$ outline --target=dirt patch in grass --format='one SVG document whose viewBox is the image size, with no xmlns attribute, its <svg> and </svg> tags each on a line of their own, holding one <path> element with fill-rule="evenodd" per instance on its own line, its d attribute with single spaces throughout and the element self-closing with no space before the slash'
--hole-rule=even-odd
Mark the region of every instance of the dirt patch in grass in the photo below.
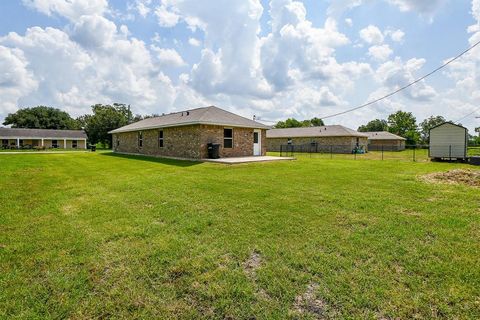
<svg viewBox="0 0 480 320">
<path fill-rule="evenodd" d="M 251 254 L 249 258 L 243 263 L 243 268 L 247 276 L 251 279 L 255 280 L 256 278 L 256 271 L 261 265 L 262 261 L 260 253 L 258 251 L 254 250 Z"/>
<path fill-rule="evenodd" d="M 420 180 L 429 183 L 433 183 L 437 184 L 441 183 L 446 184 L 461 184 L 470 186 L 475 187 L 480 187 L 480 171 L 476 170 L 466 169 L 455 169 L 445 172 L 440 172 L 432 173 L 420 176 Z"/>
<path fill-rule="evenodd" d="M 298 313 L 302 315 L 307 314 L 313 315 L 317 319 L 323 319 L 325 315 L 325 311 L 327 304 L 321 299 L 317 296 L 316 292 L 319 286 L 315 283 L 310 283 L 307 287 L 306 291 L 302 295 L 298 295 L 295 299 L 295 301 L 293 305 L 293 309 Z"/>
<path fill-rule="evenodd" d="M 258 285 L 257 280 L 257 275 L 256 270 L 261 267 L 262 262 L 262 258 L 260 252 L 254 250 L 251 254 L 249 258 L 242 264 L 244 271 L 248 278 L 255 283 L 256 291 L 256 296 L 260 298 L 268 301 L 270 297 L 266 291 Z"/>
</svg>

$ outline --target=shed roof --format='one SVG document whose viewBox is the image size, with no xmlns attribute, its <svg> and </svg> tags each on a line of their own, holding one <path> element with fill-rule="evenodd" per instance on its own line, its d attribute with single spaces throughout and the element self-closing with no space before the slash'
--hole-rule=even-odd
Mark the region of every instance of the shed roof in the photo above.
<svg viewBox="0 0 480 320">
<path fill-rule="evenodd" d="M 340 125 L 328 125 L 330 126 L 310 127 L 290 128 L 274 129 L 268 130 L 266 137 L 269 138 L 284 138 L 307 137 L 339 137 L 343 136 L 348 137 L 368 137 L 368 135 Z"/>
<path fill-rule="evenodd" d="M 386 131 L 381 131 L 379 132 L 367 132 L 365 133 L 369 135 L 369 140 L 406 140 L 406 139 L 402 137 Z"/>
<path fill-rule="evenodd" d="M 125 126 L 111 131 L 108 133 L 117 133 L 159 128 L 201 124 L 216 125 L 238 127 L 251 128 L 268 129 L 268 126 L 262 124 L 214 106 L 208 106 L 210 107 L 205 107 L 167 114 L 162 116 L 145 119 Z"/>
<path fill-rule="evenodd" d="M 42 138 L 47 139 L 51 138 L 66 139 L 87 139 L 86 131 L 80 130 L 66 130 L 44 129 L 38 129 L 16 128 L 0 128 L 0 138 L 21 138 L 25 139 L 32 138 L 36 138 L 40 139 Z"/>
<path fill-rule="evenodd" d="M 443 123 L 442 123 L 431 128 L 430 129 L 430 130 L 446 125 L 450 125 L 458 127 L 464 129 L 465 131 L 469 131 L 468 130 L 467 128 L 462 126 L 458 124 L 456 124 L 450 121 L 448 121 Z"/>
</svg>

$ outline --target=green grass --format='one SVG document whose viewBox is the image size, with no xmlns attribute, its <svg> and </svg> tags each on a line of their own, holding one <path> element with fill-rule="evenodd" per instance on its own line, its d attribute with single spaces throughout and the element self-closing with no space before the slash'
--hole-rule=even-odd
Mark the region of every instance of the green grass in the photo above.
<svg viewBox="0 0 480 320">
<path fill-rule="evenodd" d="M 471 319 L 480 318 L 480 189 L 459 185 L 427 184 L 418 180 L 416 175 L 470 166 L 461 164 L 397 161 L 360 161 L 303 157 L 296 161 L 236 165 L 232 166 L 114 155 L 110 153 L 79 153 L 75 154 L 11 155 L 0 156 L 0 318 L 44 319 L 49 318 L 179 318 L 258 319 L 313 318 L 313 314 L 297 314 L 293 307 L 296 297 L 303 294 L 310 283 L 318 284 L 315 293 L 324 303 L 324 318 L 393 318 L 403 319 L 420 318 Z M 246 275 L 243 264 L 255 249 L 261 255 L 262 262 L 254 277 Z"/>
</svg>

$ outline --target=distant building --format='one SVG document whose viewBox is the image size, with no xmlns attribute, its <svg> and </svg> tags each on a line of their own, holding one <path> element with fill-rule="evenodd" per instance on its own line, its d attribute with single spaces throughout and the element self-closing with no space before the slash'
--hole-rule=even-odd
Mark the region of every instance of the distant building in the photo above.
<svg viewBox="0 0 480 320">
<path fill-rule="evenodd" d="M 365 132 L 368 136 L 368 151 L 400 151 L 405 150 L 405 143 L 406 139 L 402 137 L 386 131 L 382 131 L 378 132 Z"/>
<path fill-rule="evenodd" d="M 367 145 L 368 135 L 340 125 L 331 125 L 329 126 L 310 127 L 290 128 L 272 129 L 267 131 L 267 151 L 277 152 L 281 151 L 282 146 L 289 145 L 302 146 L 306 146 L 309 151 L 343 153 L 352 153 L 355 148 L 359 148 L 367 151 Z"/>
<path fill-rule="evenodd" d="M 218 149 L 220 157 L 264 156 L 266 153 L 265 132 L 268 127 L 262 124 L 211 105 L 210 107 L 198 108 L 145 119 L 108 132 L 113 135 L 113 151 L 121 153 L 127 153 L 167 157 L 193 159 L 203 159 L 208 157 L 208 147 L 210 143 L 215 144 Z"/>
<path fill-rule="evenodd" d="M 86 149 L 87 145 L 87 136 L 84 130 L 64 130 L 42 129 L 7 128 L 0 128 L 0 133 L 1 145 L 3 149 L 10 148 L 10 149 L 33 148 L 54 148 L 77 149 Z"/>
<path fill-rule="evenodd" d="M 446 122 L 429 129 L 429 135 L 430 139 L 429 144 L 429 157 L 436 160 L 447 159 L 458 159 L 463 160 L 467 158 L 468 134 L 468 129 L 462 126 L 450 122 Z"/>
</svg>

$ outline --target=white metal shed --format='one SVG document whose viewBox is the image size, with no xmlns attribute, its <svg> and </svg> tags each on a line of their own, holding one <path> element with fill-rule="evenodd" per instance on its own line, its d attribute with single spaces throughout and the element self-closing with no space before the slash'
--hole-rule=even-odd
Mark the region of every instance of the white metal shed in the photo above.
<svg viewBox="0 0 480 320">
<path fill-rule="evenodd" d="M 462 126 L 450 122 L 446 122 L 430 129 L 429 132 L 430 141 L 429 146 L 429 157 L 433 159 L 466 159 L 467 157 L 468 129 Z"/>
</svg>

